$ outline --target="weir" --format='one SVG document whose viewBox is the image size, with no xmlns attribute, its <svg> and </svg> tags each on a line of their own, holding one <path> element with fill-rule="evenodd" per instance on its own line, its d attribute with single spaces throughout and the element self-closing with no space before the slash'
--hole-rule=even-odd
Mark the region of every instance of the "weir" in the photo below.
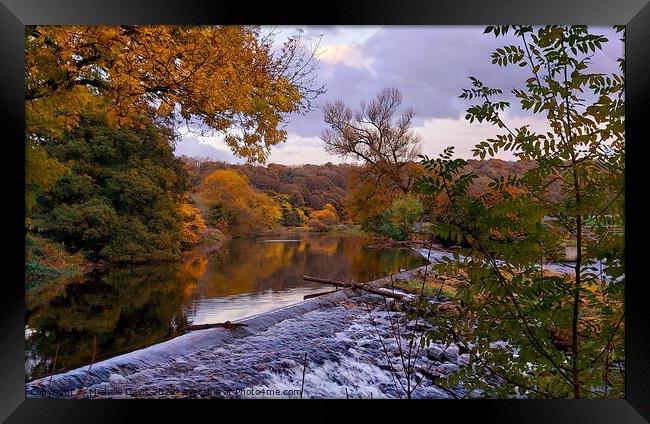
<svg viewBox="0 0 650 424">
<path fill-rule="evenodd" d="M 293 305 L 234 321 L 247 325 L 230 329 L 216 328 L 194 331 L 164 342 L 55 375 L 41 378 L 26 384 L 26 398 L 33 398 L 54 397 L 58 394 L 68 396 L 75 390 L 133 374 L 148 369 L 169 365 L 186 356 L 227 345 L 235 340 L 258 334 L 283 321 L 326 307 L 359 294 L 349 288 L 315 298 L 308 299 Z M 404 279 L 425 268 L 424 266 L 392 275 L 394 279 Z M 385 277 L 366 283 L 370 286 L 378 288 L 389 283 L 391 277 Z"/>
</svg>

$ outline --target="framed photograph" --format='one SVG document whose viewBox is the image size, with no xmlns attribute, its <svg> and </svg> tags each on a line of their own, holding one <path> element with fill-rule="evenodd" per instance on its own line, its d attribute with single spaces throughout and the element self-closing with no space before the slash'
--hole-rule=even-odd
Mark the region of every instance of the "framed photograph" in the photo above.
<svg viewBox="0 0 650 424">
<path fill-rule="evenodd" d="M 134 411 L 185 416 L 178 404 L 214 413 L 213 404 L 197 400 L 415 399 L 435 401 L 417 406 L 390 404 L 390 409 L 451 412 L 467 418 L 520 422 L 647 422 L 650 418 L 648 318 L 642 295 L 645 233 L 643 164 L 648 154 L 644 125 L 648 108 L 649 6 L 646 0 L 629 0 L 618 3 L 565 1 L 425 2 L 330 4 L 315 14 L 305 6 L 132 2 L 93 3 L 2 0 L 1 15 L 4 113 L 8 117 L 6 178 L 15 195 L 8 200 L 10 245 L 4 301 L 1 417 L 8 422 L 122 420 Z M 385 407 L 366 403 L 364 410 L 379 412 Z"/>
</svg>

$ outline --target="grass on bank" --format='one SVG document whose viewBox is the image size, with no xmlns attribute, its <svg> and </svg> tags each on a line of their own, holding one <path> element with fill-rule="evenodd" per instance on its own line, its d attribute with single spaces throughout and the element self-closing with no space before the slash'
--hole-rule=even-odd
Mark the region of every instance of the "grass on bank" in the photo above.
<svg viewBox="0 0 650 424">
<path fill-rule="evenodd" d="M 427 274 L 423 294 L 426 297 L 432 297 L 438 295 L 438 294 L 453 299 L 456 297 L 457 287 L 460 283 L 460 281 L 454 278 L 437 277 L 428 272 Z M 393 288 L 401 290 L 407 293 L 418 295 L 422 288 L 422 275 L 420 271 L 418 274 L 408 279 L 393 279 Z"/>
<path fill-rule="evenodd" d="M 83 273 L 84 256 L 81 252 L 75 253 L 71 253 L 67 251 L 59 244 L 35 234 L 27 233 L 25 237 L 25 287 L 28 289 L 38 287 L 49 281 L 63 277 L 72 277 Z"/>
</svg>

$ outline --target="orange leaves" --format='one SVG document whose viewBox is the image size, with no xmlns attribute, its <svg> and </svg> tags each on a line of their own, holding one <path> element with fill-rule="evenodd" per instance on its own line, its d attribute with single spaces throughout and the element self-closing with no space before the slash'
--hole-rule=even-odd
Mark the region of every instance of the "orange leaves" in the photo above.
<svg viewBox="0 0 650 424">
<path fill-rule="evenodd" d="M 274 57 L 269 43 L 259 38 L 258 30 L 242 26 L 124 26 L 39 26 L 27 28 L 25 40 L 26 64 L 26 100 L 29 108 L 36 110 L 52 108 L 71 116 L 57 126 L 67 130 L 76 125 L 75 118 L 84 110 L 74 106 L 67 94 L 82 87 L 89 94 L 106 98 L 112 123 L 127 124 L 153 107 L 160 116 L 200 122 L 215 131 L 228 131 L 228 143 L 235 153 L 255 161 L 265 161 L 270 147 L 285 139 L 287 133 L 277 129 L 284 115 L 300 109 L 305 89 L 287 70 L 296 65 L 291 58 Z M 49 131 L 51 122 L 44 123 L 38 120 L 39 115 L 34 114 L 28 130 L 41 131 L 47 136 L 57 138 L 61 131 Z M 57 119 L 63 119 L 58 111 Z"/>
<path fill-rule="evenodd" d="M 218 219 L 224 219 L 232 233 L 252 233 L 275 226 L 282 217 L 281 210 L 268 195 L 252 187 L 246 177 L 237 170 L 217 170 L 208 175 L 200 185 L 196 196 L 200 203 L 205 209 L 212 210 L 216 207 L 219 211 Z"/>
<path fill-rule="evenodd" d="M 181 221 L 181 242 L 185 245 L 193 245 L 198 243 L 200 236 L 207 227 L 203 218 L 200 212 L 193 204 L 189 203 L 187 199 L 185 199 L 179 204 L 178 211 Z"/>
<path fill-rule="evenodd" d="M 307 223 L 308 226 L 314 228 L 318 230 L 324 230 L 328 227 L 338 222 L 339 218 L 336 210 L 334 206 L 329 203 L 328 202 L 321 210 L 313 211 L 309 216 Z"/>
<path fill-rule="evenodd" d="M 356 171 L 352 173 L 349 184 L 350 190 L 345 199 L 345 204 L 346 210 L 351 219 L 356 222 L 362 222 L 380 214 L 388 207 L 395 196 L 395 191 L 389 188 L 389 184 L 381 180 L 379 184 L 373 179 L 365 178 L 361 172 Z"/>
</svg>

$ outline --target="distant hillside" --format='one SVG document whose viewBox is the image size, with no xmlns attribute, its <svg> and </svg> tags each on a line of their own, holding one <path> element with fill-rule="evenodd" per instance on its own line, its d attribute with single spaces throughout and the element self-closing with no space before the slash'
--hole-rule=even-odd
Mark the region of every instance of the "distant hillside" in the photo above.
<svg viewBox="0 0 650 424">
<path fill-rule="evenodd" d="M 338 164 L 327 163 L 323 165 L 310 165 L 288 166 L 276 164 L 270 164 L 266 166 L 245 164 L 238 165 L 221 162 L 204 161 L 182 157 L 190 174 L 191 185 L 196 186 L 209 174 L 218 169 L 237 169 L 247 176 L 254 187 L 271 194 L 276 193 L 288 195 L 290 202 L 294 205 L 315 209 L 321 209 L 325 204 L 330 203 L 334 205 L 339 212 L 343 211 L 343 200 L 348 190 L 348 181 L 351 173 L 355 166 L 347 164 Z"/>
<path fill-rule="evenodd" d="M 266 165 L 232 164 L 182 157 L 190 176 L 191 186 L 196 186 L 211 172 L 218 169 L 237 169 L 249 178 L 253 186 L 268 193 L 287 195 L 291 204 L 312 209 L 320 209 L 327 203 L 333 204 L 339 212 L 343 212 L 343 201 L 349 189 L 349 179 L 356 165 L 327 163 L 323 165 L 296 165 L 292 166 L 275 164 Z M 521 175 L 535 166 L 533 161 L 520 161 L 514 162 L 497 159 L 488 160 L 469 160 L 465 172 L 473 172 L 481 176 L 476 182 L 481 185 L 487 184 L 494 178 L 512 174 Z"/>
</svg>

